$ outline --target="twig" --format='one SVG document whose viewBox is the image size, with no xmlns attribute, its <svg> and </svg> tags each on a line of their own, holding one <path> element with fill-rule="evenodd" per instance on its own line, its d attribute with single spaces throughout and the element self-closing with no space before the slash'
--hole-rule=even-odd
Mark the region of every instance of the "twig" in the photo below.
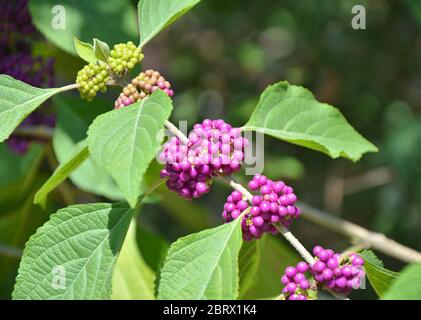
<svg viewBox="0 0 421 320">
<path fill-rule="evenodd" d="M 165 122 L 165 126 L 176 136 L 180 139 L 183 144 L 188 145 L 189 141 L 189 140 L 184 134 L 184 133 L 179 130 L 175 125 L 170 122 L 166 120 Z"/>
<path fill-rule="evenodd" d="M 278 224 L 274 224 L 275 227 L 288 241 L 300 254 L 306 261 L 309 265 L 313 265 L 316 262 L 312 255 L 305 248 L 297 238 L 285 227 L 281 224 L 277 223 Z"/>
<path fill-rule="evenodd" d="M 421 253 L 415 250 L 398 243 L 382 234 L 370 231 L 358 225 L 329 214 L 318 209 L 301 202 L 297 204 L 303 212 L 302 217 L 333 231 L 337 232 L 356 240 L 360 243 L 365 244 L 370 247 L 403 261 L 408 262 L 416 262 L 421 261 Z"/>
<path fill-rule="evenodd" d="M 358 192 L 367 189 L 372 188 L 389 183 L 393 177 L 393 173 L 391 169 L 387 167 L 380 167 L 371 170 L 360 175 L 349 177 L 344 178 L 344 194 L 346 195 Z"/>
<path fill-rule="evenodd" d="M 79 84 L 76 83 L 68 85 L 58 88 L 57 88 L 59 92 L 69 91 L 70 90 L 76 89 L 81 85 Z"/>
</svg>

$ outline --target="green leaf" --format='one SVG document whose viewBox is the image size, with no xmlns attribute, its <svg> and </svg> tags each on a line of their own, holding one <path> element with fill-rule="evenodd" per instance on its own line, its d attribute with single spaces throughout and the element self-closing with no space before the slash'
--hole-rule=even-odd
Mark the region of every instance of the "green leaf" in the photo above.
<svg viewBox="0 0 421 320">
<path fill-rule="evenodd" d="M 248 123 L 244 126 L 244 130 L 252 130 L 270 135 L 279 139 L 325 153 L 333 158 L 342 156 L 357 162 L 365 152 L 378 152 L 377 148 L 358 133 L 346 120 L 339 110 L 325 103 L 318 102 L 310 91 L 300 86 L 291 85 L 285 81 L 269 86 L 262 94 L 258 104 Z"/>
<path fill-rule="evenodd" d="M 0 75 L 0 90 L 1 94 L 0 101 L 0 143 L 7 139 L 14 130 L 26 117 L 50 97 L 64 90 L 61 88 L 57 88 L 43 89 L 31 86 L 23 82 L 6 75 Z"/>
<path fill-rule="evenodd" d="M 94 49 L 91 44 L 87 43 L 81 41 L 75 37 L 74 38 L 74 43 L 77 54 L 84 60 L 89 63 L 93 63 L 95 64 L 97 62 L 96 53 Z"/>
<path fill-rule="evenodd" d="M 157 34 L 174 22 L 201 1 L 199 0 L 140 0 L 138 4 L 138 14 L 140 34 L 140 47 L 142 47 Z"/>
<path fill-rule="evenodd" d="M 382 261 L 378 259 L 376 255 L 370 250 L 365 250 L 359 254 L 365 259 L 364 268 L 366 273 L 369 281 L 376 293 L 380 298 L 387 291 L 391 284 L 400 274 L 384 268 Z"/>
<path fill-rule="evenodd" d="M 13 294 L 13 299 L 109 299 L 111 295 L 111 284 L 112 272 L 131 220 L 134 211 L 125 204 L 88 204 L 71 206 L 60 210 L 51 216 L 50 220 L 33 235 L 26 245 L 20 266 Z"/>
<path fill-rule="evenodd" d="M 82 41 L 90 41 L 94 38 L 98 38 L 111 44 L 125 42 L 130 40 L 135 41 L 137 35 L 136 16 L 136 11 L 130 0 L 85 1 L 65 1 L 61 3 L 54 0 L 31 0 L 29 3 L 29 8 L 33 22 L 37 28 L 47 39 L 60 48 L 68 53 L 75 55 L 77 54 L 73 42 L 73 37 L 75 36 Z"/>
<path fill-rule="evenodd" d="M 385 300 L 421 300 L 421 263 L 416 263 L 418 264 L 413 264 L 406 267 L 402 270 L 399 277 L 394 281 L 389 289 L 382 298 Z"/>
<path fill-rule="evenodd" d="M 107 62 L 109 55 L 110 48 L 109 48 L 108 44 L 95 38 L 94 41 L 94 45 L 95 57 L 99 60 L 103 62 L 107 63 Z"/>
<path fill-rule="evenodd" d="M 60 163 L 66 161 L 72 153 L 77 143 L 86 138 L 89 126 L 98 115 L 110 110 L 109 101 L 98 98 L 91 102 L 87 102 L 82 100 L 76 96 L 59 95 L 52 98 L 55 104 L 57 112 L 57 122 L 53 137 L 53 146 L 56 157 Z M 110 175 L 95 164 L 89 156 L 70 176 L 71 181 L 79 188 L 85 191 L 106 197 L 112 200 L 120 201 L 124 200 L 123 195 Z"/>
<path fill-rule="evenodd" d="M 159 276 L 159 282 L 157 298 L 166 300 L 171 299 L 177 300 L 220 299 L 236 299 L 238 295 L 239 278 L 238 257 L 242 242 L 240 223 L 241 219 L 237 219 L 229 223 L 181 238 L 171 245 Z"/>
<path fill-rule="evenodd" d="M 59 185 L 75 170 L 87 159 L 89 155 L 89 151 L 86 140 L 84 140 L 77 144 L 71 155 L 57 167 L 53 174 L 44 184 L 41 188 L 36 194 L 34 200 L 34 204 L 41 204 L 44 208 L 47 196 L 47 195 Z"/>
<path fill-rule="evenodd" d="M 239 298 L 241 299 L 248 292 L 255 282 L 257 277 L 257 272 L 259 267 L 260 259 L 261 241 L 252 241 L 250 242 L 244 242 L 242 245 L 239 256 L 239 275 L 240 283 Z"/>
<path fill-rule="evenodd" d="M 98 117 L 89 128 L 88 135 L 88 144 L 92 158 L 100 168 L 111 174 L 132 207 L 136 205 L 137 199 L 141 192 L 143 175 L 159 149 L 164 135 L 158 135 L 162 129 L 172 110 L 172 104 L 170 99 L 162 90 L 157 90 L 148 98 L 121 109 L 109 112 Z"/>
<path fill-rule="evenodd" d="M 113 275 L 112 282 L 112 286 L 113 290 L 112 299 L 117 300 L 150 300 L 154 299 L 154 281 L 155 277 L 151 269 L 147 266 L 142 257 L 137 246 L 136 237 L 136 223 L 133 219 L 116 264 Z"/>
</svg>

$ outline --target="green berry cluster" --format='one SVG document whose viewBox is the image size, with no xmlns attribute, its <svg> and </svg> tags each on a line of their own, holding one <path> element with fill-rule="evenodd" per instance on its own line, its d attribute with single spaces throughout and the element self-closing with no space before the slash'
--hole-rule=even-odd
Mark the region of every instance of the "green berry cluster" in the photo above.
<svg viewBox="0 0 421 320">
<path fill-rule="evenodd" d="M 108 63 L 111 69 L 116 75 L 121 76 L 125 74 L 128 70 L 133 69 L 136 64 L 142 61 L 144 56 L 141 52 L 141 48 L 138 47 L 130 41 L 129 42 L 120 44 L 116 44 L 109 54 Z"/>
<path fill-rule="evenodd" d="M 110 76 L 108 75 L 107 68 L 106 64 L 97 64 L 91 63 L 84 66 L 84 68 L 79 71 L 77 75 L 76 82 L 79 86 L 78 89 L 82 98 L 87 100 L 91 102 L 96 95 L 98 91 L 105 92 L 106 90 L 106 83 L 110 80 Z"/>
</svg>

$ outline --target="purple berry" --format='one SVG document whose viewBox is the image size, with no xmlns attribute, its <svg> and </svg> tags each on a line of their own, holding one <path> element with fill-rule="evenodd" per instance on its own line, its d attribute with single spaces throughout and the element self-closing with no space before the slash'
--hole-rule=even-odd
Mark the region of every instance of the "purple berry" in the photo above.
<svg viewBox="0 0 421 320">
<path fill-rule="evenodd" d="M 352 276 L 352 270 L 350 266 L 344 266 L 342 269 L 342 275 L 346 277 L 347 278 L 351 276 Z"/>
<path fill-rule="evenodd" d="M 316 256 L 318 256 L 318 254 L 324 249 L 320 246 L 315 246 L 313 250 L 313 254 Z"/>
<path fill-rule="evenodd" d="M 326 262 L 330 257 L 329 253 L 325 250 L 321 250 L 318 254 L 317 256 L 319 257 L 321 261 Z"/>
<path fill-rule="evenodd" d="M 258 181 L 253 180 L 249 182 L 248 185 L 251 190 L 255 190 L 259 189 L 259 185 Z"/>
<path fill-rule="evenodd" d="M 257 217 L 252 218 L 253 224 L 259 227 L 260 227 L 264 224 L 264 220 L 261 216 L 257 216 Z"/>
<path fill-rule="evenodd" d="M 337 267 L 338 265 L 339 267 L 339 263 L 338 259 L 334 258 L 330 258 L 327 262 L 327 266 L 331 269 L 333 269 Z"/>
<path fill-rule="evenodd" d="M 307 279 L 303 279 L 303 280 L 299 282 L 299 285 L 301 289 L 306 290 L 310 288 L 310 284 L 308 280 Z"/>
<path fill-rule="evenodd" d="M 347 281 L 346 277 L 340 277 L 340 278 L 335 280 L 335 284 L 340 288 L 345 288 L 347 285 Z"/>
<path fill-rule="evenodd" d="M 304 274 L 302 273 L 297 273 L 294 277 L 294 282 L 299 283 L 304 280 L 306 279 Z"/>
<path fill-rule="evenodd" d="M 288 283 L 286 287 L 288 292 L 290 293 L 294 293 L 297 288 L 297 287 L 296 283 L 292 282 Z"/>
<path fill-rule="evenodd" d="M 285 275 L 290 278 L 293 278 L 297 273 L 297 272 L 296 268 L 292 267 L 287 267 L 285 270 Z"/>
<path fill-rule="evenodd" d="M 281 280 L 282 284 L 287 285 L 290 281 L 290 279 L 285 275 L 284 274 L 281 278 Z"/>
<path fill-rule="evenodd" d="M 323 278 L 326 280 L 324 281 L 328 281 L 332 279 L 334 275 L 333 271 L 330 269 L 328 268 L 322 271 Z"/>
<path fill-rule="evenodd" d="M 241 192 L 237 191 L 233 191 L 231 195 L 233 202 L 237 202 L 241 200 L 242 200 L 242 196 Z"/>
<path fill-rule="evenodd" d="M 312 268 L 314 271 L 319 272 L 323 272 L 324 269 L 325 271 L 326 265 L 326 264 L 321 261 L 317 261 L 313 264 Z"/>
<path fill-rule="evenodd" d="M 352 264 L 355 266 L 362 266 L 364 264 L 364 260 L 363 258 L 359 256 L 355 256 L 352 261 Z"/>
</svg>

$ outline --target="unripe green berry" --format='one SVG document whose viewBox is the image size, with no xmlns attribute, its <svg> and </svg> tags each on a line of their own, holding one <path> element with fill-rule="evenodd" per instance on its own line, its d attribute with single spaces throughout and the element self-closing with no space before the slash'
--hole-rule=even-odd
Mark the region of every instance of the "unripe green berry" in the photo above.
<svg viewBox="0 0 421 320">
<path fill-rule="evenodd" d="M 137 47 L 134 43 L 130 41 L 126 43 L 116 44 L 110 52 L 110 56 L 107 62 L 113 72 L 118 76 L 122 76 L 129 70 L 134 68 L 136 64 L 140 62 L 143 58 L 143 54 L 141 54 L 141 49 Z"/>
</svg>

